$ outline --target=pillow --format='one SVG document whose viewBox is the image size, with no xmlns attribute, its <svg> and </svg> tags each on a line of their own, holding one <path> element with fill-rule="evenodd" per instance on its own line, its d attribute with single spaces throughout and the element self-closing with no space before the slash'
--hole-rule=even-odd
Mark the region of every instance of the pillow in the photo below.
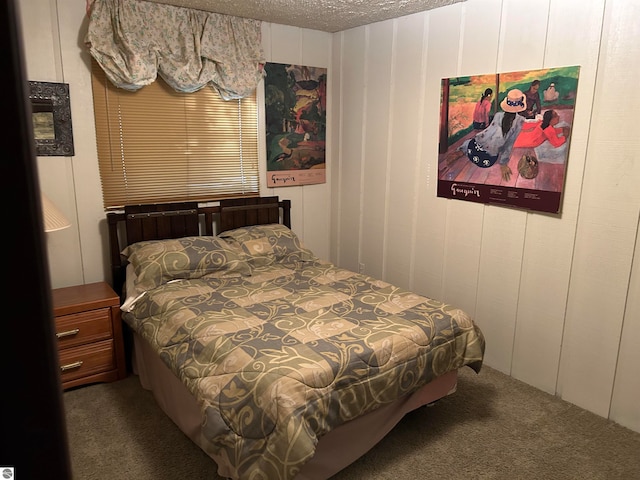
<svg viewBox="0 0 640 480">
<path fill-rule="evenodd" d="M 251 269 L 243 252 L 217 237 L 205 236 L 196 236 L 177 239 L 155 240 L 138 242 L 125 248 L 122 253 L 133 267 L 135 274 L 134 287 L 136 295 L 151 289 L 175 279 L 189 279 L 200 278 L 206 275 L 215 276 L 250 275 Z"/>
<path fill-rule="evenodd" d="M 221 238 L 240 249 L 248 256 L 248 260 L 253 267 L 280 263 L 292 263 L 298 261 L 313 261 L 318 260 L 311 251 L 303 247 L 295 233 L 285 226 L 280 224 L 266 224 L 249 226 L 223 232 L 217 236 Z"/>
</svg>

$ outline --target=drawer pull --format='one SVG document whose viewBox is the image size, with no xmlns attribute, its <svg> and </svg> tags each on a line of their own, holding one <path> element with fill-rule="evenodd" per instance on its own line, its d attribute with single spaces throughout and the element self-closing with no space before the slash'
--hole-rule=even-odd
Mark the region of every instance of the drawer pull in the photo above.
<svg viewBox="0 0 640 480">
<path fill-rule="evenodd" d="M 67 331 L 61 332 L 56 333 L 56 337 L 59 339 L 65 337 L 76 335 L 80 330 L 79 328 L 75 328 L 75 329 Z"/>
<path fill-rule="evenodd" d="M 60 368 L 62 372 L 72 369 L 78 368 L 82 366 L 83 362 L 84 361 L 78 361 L 70 364 L 64 365 L 63 364 Z"/>
</svg>

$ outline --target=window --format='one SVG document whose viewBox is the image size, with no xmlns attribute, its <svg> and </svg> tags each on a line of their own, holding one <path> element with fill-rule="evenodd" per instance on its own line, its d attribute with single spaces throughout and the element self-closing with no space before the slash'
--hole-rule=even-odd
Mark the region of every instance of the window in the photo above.
<svg viewBox="0 0 640 480">
<path fill-rule="evenodd" d="M 239 100 L 224 101 L 213 88 L 206 87 L 194 93 L 178 93 L 160 79 L 134 92 L 117 88 L 106 77 L 102 70 L 94 60 L 92 70 L 93 93 L 99 166 L 105 209 L 117 209 L 127 204 L 162 203 L 176 201 L 208 201 L 228 198 L 259 195 L 257 123 L 256 94 Z"/>
</svg>

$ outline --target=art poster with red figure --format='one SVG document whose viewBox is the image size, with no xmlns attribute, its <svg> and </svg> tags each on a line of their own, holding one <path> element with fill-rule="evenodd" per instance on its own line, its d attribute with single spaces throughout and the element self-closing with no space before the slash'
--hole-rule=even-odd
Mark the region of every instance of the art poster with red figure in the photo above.
<svg viewBox="0 0 640 480">
<path fill-rule="evenodd" d="M 525 71 L 442 79 L 438 166 L 438 196 L 482 203 L 496 204 L 549 213 L 560 213 L 572 129 L 579 73 L 578 65 Z"/>
<path fill-rule="evenodd" d="M 275 63 L 266 63 L 265 68 L 265 98 L 267 169 L 267 187 L 278 187 L 325 183 L 326 179 L 325 146 L 326 138 L 326 107 L 327 69 L 323 68 Z"/>
</svg>

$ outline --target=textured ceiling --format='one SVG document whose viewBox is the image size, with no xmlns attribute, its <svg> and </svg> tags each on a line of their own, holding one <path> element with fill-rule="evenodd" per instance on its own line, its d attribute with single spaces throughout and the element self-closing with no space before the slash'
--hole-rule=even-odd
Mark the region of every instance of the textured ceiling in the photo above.
<svg viewBox="0 0 640 480">
<path fill-rule="evenodd" d="M 419 12 L 460 2 L 466 0 L 149 0 L 157 3 L 161 3 L 247 18 L 251 18 L 268 22 L 305 28 L 333 33 L 355 27 Z"/>
</svg>

